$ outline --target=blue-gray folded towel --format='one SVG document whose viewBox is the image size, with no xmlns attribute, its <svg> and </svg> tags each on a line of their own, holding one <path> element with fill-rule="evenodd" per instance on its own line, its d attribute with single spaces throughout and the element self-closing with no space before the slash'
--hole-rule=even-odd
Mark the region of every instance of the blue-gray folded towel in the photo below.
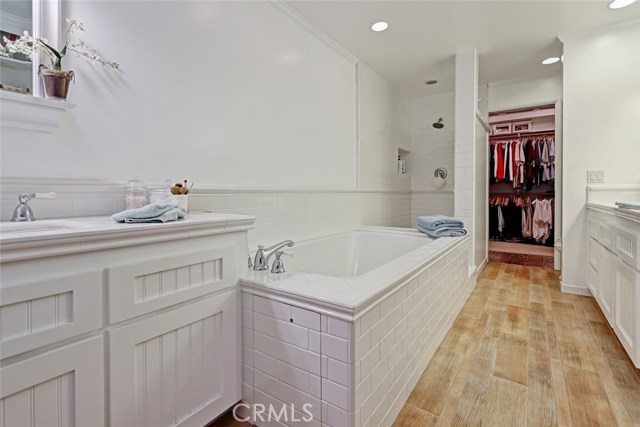
<svg viewBox="0 0 640 427">
<path fill-rule="evenodd" d="M 464 228 L 456 227 L 444 227 L 442 226 L 435 230 L 427 229 L 421 226 L 422 225 L 417 225 L 418 231 L 422 232 L 434 238 L 448 236 L 452 237 L 459 236 L 463 236 L 467 234 L 467 232 Z"/>
<path fill-rule="evenodd" d="M 442 215 L 431 215 L 429 216 L 421 216 L 417 218 L 417 225 L 430 230 L 435 230 L 441 227 L 454 228 L 464 228 L 464 223 L 460 220 L 456 218 Z"/>
<path fill-rule="evenodd" d="M 166 222 L 173 221 L 184 218 L 186 216 L 186 212 L 184 209 L 172 204 L 157 203 L 153 203 L 140 208 L 127 210 L 112 215 L 112 218 L 115 222 L 136 223 Z"/>
<path fill-rule="evenodd" d="M 615 205 L 620 208 L 627 209 L 637 210 L 640 209 L 640 202 L 615 202 Z"/>
</svg>

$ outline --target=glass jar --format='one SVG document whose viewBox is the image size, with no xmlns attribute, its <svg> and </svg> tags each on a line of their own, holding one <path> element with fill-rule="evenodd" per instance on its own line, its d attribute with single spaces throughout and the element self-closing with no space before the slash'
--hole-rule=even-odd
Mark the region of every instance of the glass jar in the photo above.
<svg viewBox="0 0 640 427">
<path fill-rule="evenodd" d="M 125 207 L 127 210 L 140 208 L 148 204 L 147 195 L 147 188 L 144 182 L 140 181 L 137 177 L 133 177 L 133 178 L 125 183 Z"/>
</svg>

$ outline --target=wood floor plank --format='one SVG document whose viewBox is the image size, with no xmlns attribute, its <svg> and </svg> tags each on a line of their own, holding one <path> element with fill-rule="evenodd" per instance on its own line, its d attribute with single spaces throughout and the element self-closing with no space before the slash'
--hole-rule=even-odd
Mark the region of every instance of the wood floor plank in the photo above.
<svg viewBox="0 0 640 427">
<path fill-rule="evenodd" d="M 561 361 L 558 359 L 551 359 L 551 363 L 553 383 L 554 395 L 557 421 L 559 427 L 571 427 L 573 426 L 570 409 L 568 395 L 564 378 L 564 370 Z"/>
<path fill-rule="evenodd" d="M 527 411 L 527 427 L 544 427 L 557 426 L 556 409 L 551 360 L 547 351 L 530 348 L 528 354 Z"/>
<path fill-rule="evenodd" d="M 544 303 L 529 302 L 529 329 L 533 328 L 542 330 L 546 330 L 547 326 L 546 311 L 544 307 Z"/>
<path fill-rule="evenodd" d="M 627 361 L 627 356 L 623 348 L 608 325 L 600 322 L 589 321 L 589 324 L 592 329 L 601 352 L 606 357 Z"/>
<path fill-rule="evenodd" d="M 405 403 L 395 421 L 392 427 L 407 427 L 411 426 L 420 427 L 435 427 L 438 420 L 437 416 L 421 409 Z"/>
<path fill-rule="evenodd" d="M 407 403 L 413 406 L 437 415 L 441 413 L 443 408 L 456 373 L 463 359 L 463 354 L 450 350 L 446 348 L 440 347 L 436 352 L 420 379 L 408 398 Z"/>
<path fill-rule="evenodd" d="M 530 309 L 512 305 L 507 305 L 506 310 L 506 317 L 502 331 L 508 333 L 520 336 L 526 336 L 528 332 L 528 324 L 529 310 Z"/>
<path fill-rule="evenodd" d="M 598 374 L 577 368 L 566 366 L 564 369 L 564 375 L 568 393 L 570 410 L 572 421 L 575 426 L 586 427 L 594 427 L 617 426 L 616 420 L 611 409 L 609 401 L 601 382 Z"/>
<path fill-rule="evenodd" d="M 617 400 L 621 402 L 626 411 L 631 423 L 640 426 L 640 382 L 635 375 L 633 371 L 633 367 L 625 360 L 610 358 L 606 360 L 610 372 L 617 387 L 620 392 Z"/>
<path fill-rule="evenodd" d="M 482 422 L 482 427 L 500 427 L 509 426 L 511 427 L 526 426 L 526 401 L 527 387 L 521 385 L 498 377 L 494 377 L 487 395 Z"/>
<path fill-rule="evenodd" d="M 515 382 L 522 385 L 527 385 L 528 347 L 528 338 L 504 332 L 498 336 L 498 344 L 494 374 L 497 377 Z"/>
<path fill-rule="evenodd" d="M 452 391 L 447 399 L 444 407 L 442 412 L 438 418 L 438 423 L 437 421 L 436 427 L 447 427 L 451 426 L 458 406 L 460 401 L 461 394 Z"/>
</svg>

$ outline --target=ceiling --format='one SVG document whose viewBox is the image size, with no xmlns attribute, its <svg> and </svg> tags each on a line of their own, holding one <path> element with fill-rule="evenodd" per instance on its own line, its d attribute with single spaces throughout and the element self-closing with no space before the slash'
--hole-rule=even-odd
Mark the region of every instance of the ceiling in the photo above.
<svg viewBox="0 0 640 427">
<path fill-rule="evenodd" d="M 407 95 L 413 98 L 454 90 L 454 54 L 463 48 L 476 47 L 479 58 L 479 77 L 482 84 L 517 79 L 542 77 L 561 74 L 561 63 L 542 65 L 541 60 L 549 56 L 561 56 L 562 48 L 558 35 L 640 18 L 640 1 L 623 9 L 613 10 L 608 8 L 609 1 L 546 0 L 460 1 L 455 0 L 441 1 L 312 1 L 288 0 L 286 4 L 365 63 L 390 80 Z M 378 34 L 370 29 L 373 23 L 382 20 L 389 22 L 389 29 Z M 431 78 L 440 82 L 430 87 L 423 83 Z"/>
</svg>

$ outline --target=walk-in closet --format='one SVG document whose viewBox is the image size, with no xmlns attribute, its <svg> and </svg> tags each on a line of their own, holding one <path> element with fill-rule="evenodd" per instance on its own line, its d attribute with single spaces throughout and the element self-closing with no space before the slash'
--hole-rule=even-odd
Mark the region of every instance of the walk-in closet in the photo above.
<svg viewBox="0 0 640 427">
<path fill-rule="evenodd" d="M 494 261 L 553 268 L 554 254 L 555 171 L 556 148 L 555 105 L 546 105 L 534 108 L 496 112 L 490 114 L 490 139 L 488 157 L 489 175 L 489 259 Z"/>
</svg>

